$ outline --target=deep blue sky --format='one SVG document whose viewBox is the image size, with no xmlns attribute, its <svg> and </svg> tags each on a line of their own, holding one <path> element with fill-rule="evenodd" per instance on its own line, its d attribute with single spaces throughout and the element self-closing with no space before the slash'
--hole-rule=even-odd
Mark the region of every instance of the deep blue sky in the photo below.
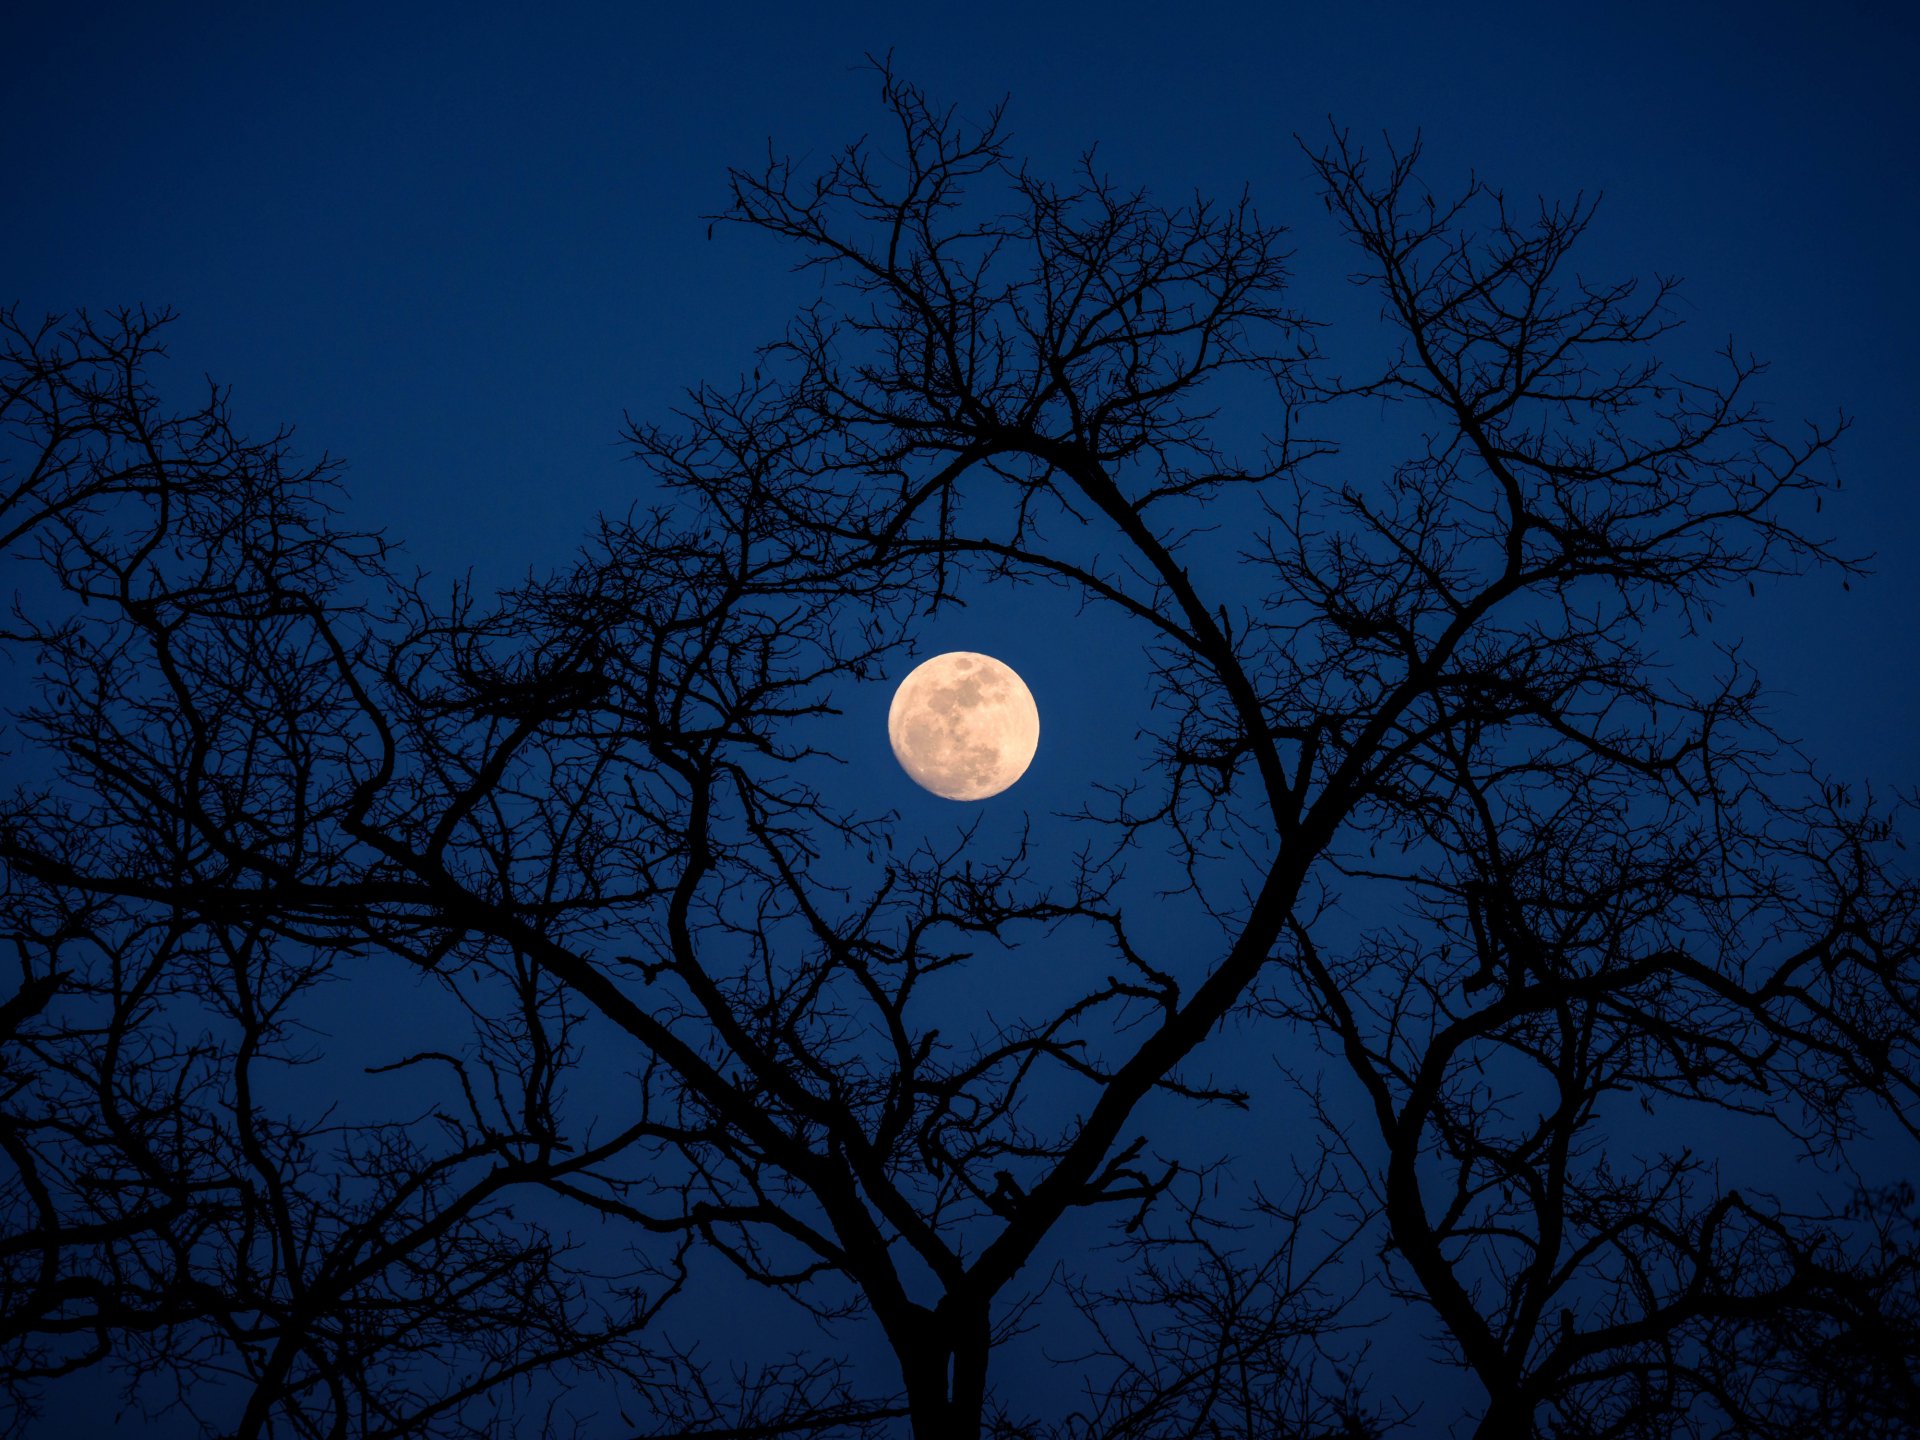
<svg viewBox="0 0 1920 1440">
<path fill-rule="evenodd" d="M 353 8 L 8 5 L 0 18 L 8 217 L 0 232 L 0 294 L 32 309 L 147 301 L 183 312 L 173 347 L 186 377 L 208 372 L 233 385 L 241 414 L 263 429 L 283 420 L 348 462 L 358 518 L 384 525 L 429 569 L 509 575 L 562 558 L 597 508 L 626 509 L 639 478 L 614 444 L 621 413 L 658 414 L 682 382 L 738 373 L 800 292 L 773 249 L 736 234 L 707 243 L 702 213 L 722 203 L 724 167 L 780 146 L 818 154 L 875 124 L 874 86 L 860 56 L 882 49 L 935 93 L 975 107 L 1007 95 L 1017 141 L 1044 163 L 1098 141 L 1112 173 L 1174 193 L 1252 187 L 1268 216 L 1299 225 L 1301 302 L 1309 310 L 1340 304 L 1345 258 L 1331 245 L 1291 136 L 1322 132 L 1329 114 L 1360 132 L 1425 133 L 1437 184 L 1473 168 L 1515 193 L 1607 193 L 1590 260 L 1598 270 L 1680 273 L 1701 343 L 1729 336 L 1774 361 L 1770 392 L 1788 412 L 1858 415 L 1836 528 L 1883 556 L 1882 575 L 1846 596 L 1823 578 L 1722 617 L 1723 633 L 1747 633 L 1783 696 L 1782 718 L 1844 770 L 1903 776 L 1919 683 L 1909 659 L 1919 598 L 1920 494 L 1907 476 L 1917 446 L 1913 146 L 1920 127 L 1907 68 L 1916 36 L 1911 7 L 1748 5 L 1244 5 L 1179 16 L 1168 6 L 981 4 L 922 11 L 910 6 L 707 6 L 435 7 Z"/>
<path fill-rule="evenodd" d="M 1733 338 L 1775 362 L 1765 390 L 1784 414 L 1856 415 L 1834 529 L 1882 562 L 1849 596 L 1827 576 L 1741 600 L 1719 617 L 1774 681 L 1782 723 L 1847 776 L 1913 784 L 1920 523 L 1915 190 L 1914 11 L 1898 5 L 1243 5 L 1181 15 L 1170 5 L 773 6 L 426 7 L 101 7 L 16 3 L 0 9 L 5 167 L 0 296 L 34 311 L 146 301 L 182 312 L 172 345 L 182 379 L 214 374 L 256 431 L 294 422 L 306 444 L 345 458 L 355 520 L 386 527 L 425 568 L 504 581 L 565 560 L 597 509 L 626 510 L 641 479 L 616 444 L 622 414 L 659 415 L 686 381 L 735 375 L 805 291 L 777 251 L 742 234 L 707 240 L 703 213 L 724 203 L 724 168 L 779 147 L 818 154 L 879 123 L 864 51 L 882 51 L 935 94 L 976 109 L 1005 96 L 1017 145 L 1046 166 L 1097 142 L 1112 174 L 1174 195 L 1251 187 L 1268 217 L 1297 224 L 1301 307 L 1350 311 L 1345 269 L 1291 137 L 1322 133 L 1329 114 L 1362 133 L 1423 131 L 1437 189 L 1473 168 L 1515 194 L 1606 192 L 1589 260 L 1597 274 L 1678 272 L 1698 344 Z M 1107 752 L 1078 727 L 1125 706 L 1084 635 L 1061 660 L 1056 639 L 991 606 L 932 640 L 1003 653 L 1034 683 L 1047 729 L 1028 797 L 1035 806 L 1070 805 Z M 883 804 L 924 805 L 889 766 L 871 780 Z M 858 719 L 876 724 L 886 699 L 878 689 Z"/>
</svg>

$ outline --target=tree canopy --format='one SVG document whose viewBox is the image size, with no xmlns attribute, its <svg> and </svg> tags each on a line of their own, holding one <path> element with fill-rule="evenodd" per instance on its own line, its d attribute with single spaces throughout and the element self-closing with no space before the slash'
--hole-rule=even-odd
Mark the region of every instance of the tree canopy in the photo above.
<svg viewBox="0 0 1920 1440">
<path fill-rule="evenodd" d="M 1918 1414 L 1913 1190 L 1920 919 L 1899 798 L 1830 778 L 1768 726 L 1759 677 L 1697 629 L 1729 590 L 1863 563 L 1821 529 L 1842 423 L 1782 427 L 1756 396 L 1762 366 L 1730 346 L 1706 374 L 1678 370 L 1671 283 L 1592 280 L 1574 259 L 1595 207 L 1428 189 L 1417 147 L 1371 154 L 1338 130 L 1304 153 L 1378 321 L 1348 341 L 1291 303 L 1286 235 L 1245 199 L 1168 204 L 1085 165 L 1057 181 L 1017 161 L 995 113 L 976 125 L 883 71 L 884 131 L 825 159 L 737 169 L 718 225 L 771 237 L 821 288 L 736 385 L 697 385 L 675 415 L 628 425 L 648 481 L 632 513 L 603 519 L 572 566 L 495 595 L 409 576 L 398 549 L 335 518 L 332 466 L 238 433 L 223 390 L 182 411 L 149 380 L 165 313 L 6 321 L 0 535 L 25 576 L 5 640 L 31 687 L 11 712 L 18 784 L 0 811 L 12 991 L 0 1007 L 0 1343 L 17 1428 L 49 1383 L 112 1366 L 222 1435 L 459 1435 L 627 1431 L 659 1435 L 1320 1436 L 1455 1424 L 1485 1436 L 1896 1435 Z M 1141 772 L 1013 843 L 897 843 L 893 819 L 823 786 L 847 692 L 898 674 L 924 623 L 983 587 L 1030 587 L 1112 617 L 1141 657 Z M 1375 1340 L 1459 1366 L 1475 1399 L 1438 1415 Z M 721 1274 L 773 1318 L 715 1338 L 679 1317 Z M 1807 1159 L 1805 1186 L 1733 1184 L 1724 1172 L 1756 1134 Z M 354 1038 L 360 1006 L 420 1006 L 420 1043 L 386 1055 Z M 1252 1184 L 1208 1137 L 1287 1156 L 1285 1190 Z M 1009 946 L 1050 960 L 1030 986 L 979 976 Z M 1350 463 L 1343 435 L 1384 425 L 1404 456 Z M 1273 1059 L 1256 1078 L 1219 1077 L 1226 1041 Z M 1038 1356 L 1056 1378 L 1040 1389 L 995 1379 Z"/>
</svg>

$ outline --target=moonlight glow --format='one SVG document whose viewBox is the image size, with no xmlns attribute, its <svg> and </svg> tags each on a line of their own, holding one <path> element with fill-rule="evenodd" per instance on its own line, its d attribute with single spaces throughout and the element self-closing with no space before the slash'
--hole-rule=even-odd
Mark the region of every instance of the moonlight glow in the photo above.
<svg viewBox="0 0 1920 1440">
<path fill-rule="evenodd" d="M 900 684 L 889 709 L 888 730 L 893 752 L 906 773 L 923 788 L 949 799 L 971 801 L 984 799 L 1006 790 L 1025 773 L 1038 747 L 1039 717 L 1031 692 L 1012 668 L 989 656 L 965 651 L 940 654 L 915 667 Z"/>
</svg>

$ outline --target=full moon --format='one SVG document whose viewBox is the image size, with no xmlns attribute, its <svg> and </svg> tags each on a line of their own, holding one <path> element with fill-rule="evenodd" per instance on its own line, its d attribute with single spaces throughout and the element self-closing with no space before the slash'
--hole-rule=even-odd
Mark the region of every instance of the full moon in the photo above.
<svg viewBox="0 0 1920 1440">
<path fill-rule="evenodd" d="M 894 695 L 888 715 L 888 733 L 894 754 L 909 777 L 922 787 L 949 800 L 978 801 L 1003 792 L 1021 778 L 1032 761 L 1038 745 L 1039 719 L 1035 701 L 1019 675 L 1002 662 L 981 653 L 961 651 L 938 654 L 907 674 Z"/>
</svg>

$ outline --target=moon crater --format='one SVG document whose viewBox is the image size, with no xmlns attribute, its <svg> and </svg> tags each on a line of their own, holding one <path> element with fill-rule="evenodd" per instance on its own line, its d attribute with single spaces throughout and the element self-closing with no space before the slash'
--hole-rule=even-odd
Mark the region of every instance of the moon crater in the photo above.
<svg viewBox="0 0 1920 1440">
<path fill-rule="evenodd" d="M 949 799 L 971 801 L 984 799 L 1005 791 L 1024 774 L 1036 753 L 1039 733 L 1037 706 L 1020 676 L 1004 663 L 983 654 L 961 651 L 933 656 L 908 674 L 895 693 L 888 714 L 888 732 L 894 754 L 909 777 L 925 789 Z"/>
</svg>

